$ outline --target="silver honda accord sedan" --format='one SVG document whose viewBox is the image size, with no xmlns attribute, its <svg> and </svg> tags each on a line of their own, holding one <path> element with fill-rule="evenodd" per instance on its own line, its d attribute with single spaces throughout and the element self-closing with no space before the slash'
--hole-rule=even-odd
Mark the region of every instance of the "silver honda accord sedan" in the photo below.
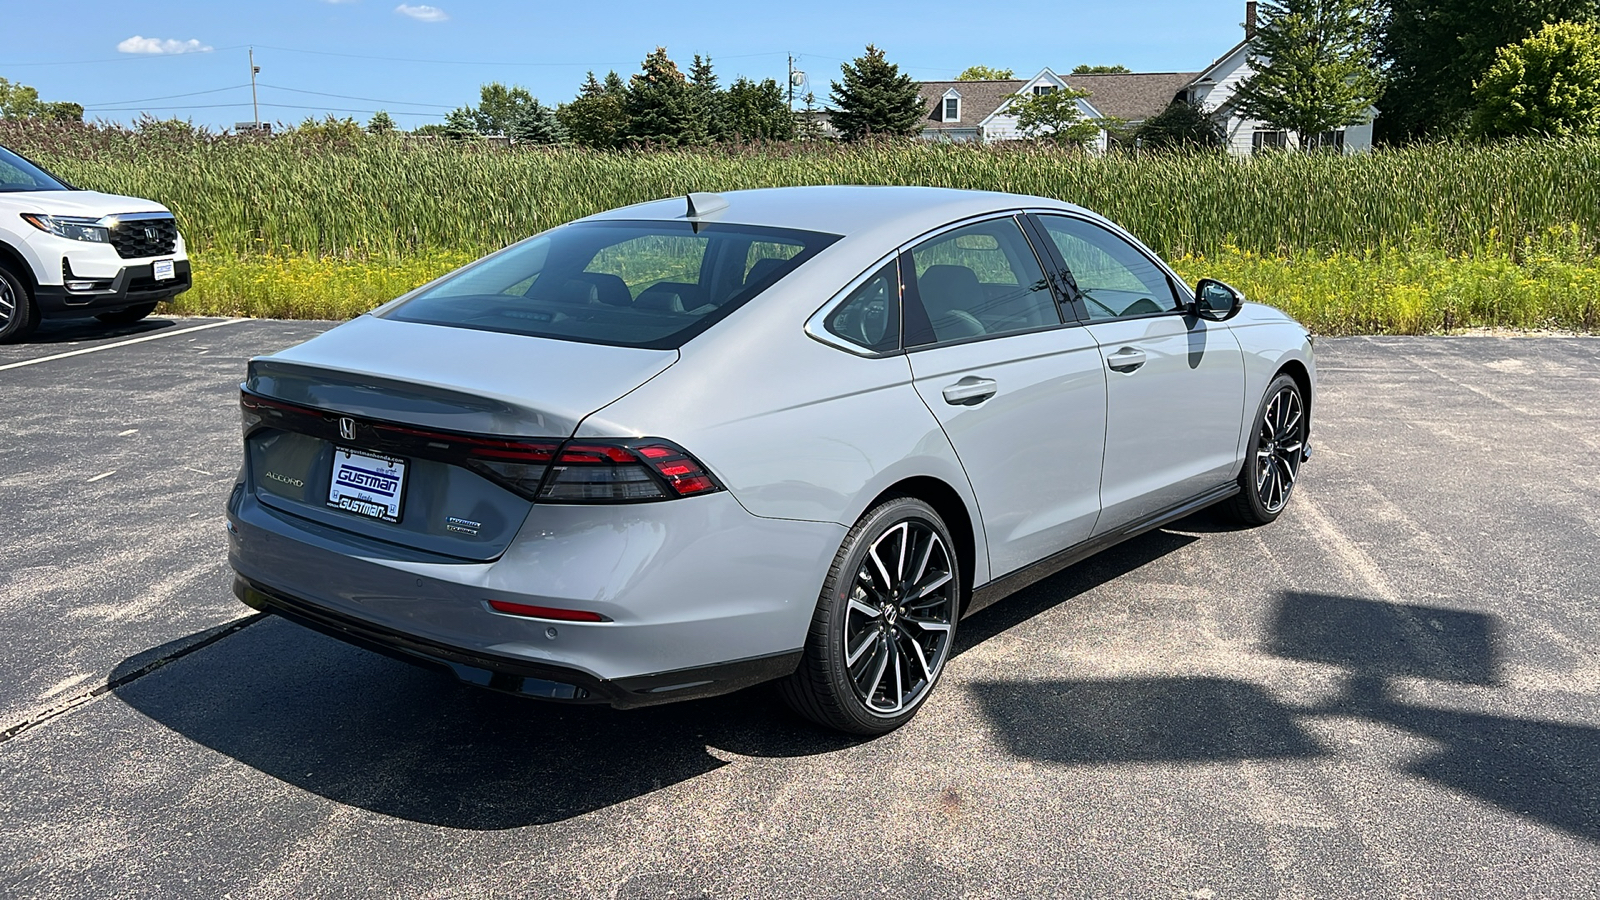
<svg viewBox="0 0 1600 900">
<path fill-rule="evenodd" d="M 1308 448 L 1316 376 L 1311 339 L 1300 324 L 1214 280 L 1189 288 L 1142 243 L 1095 213 L 1056 200 L 997 193 L 902 187 L 805 187 L 690 195 L 594 214 L 517 243 L 296 347 L 251 361 L 241 395 L 245 466 L 228 503 L 229 556 L 243 602 L 375 651 L 444 669 L 465 682 L 533 697 L 633 707 L 718 694 L 774 679 L 797 712 L 834 729 L 874 735 L 904 724 L 929 697 L 952 653 L 960 619 L 1094 552 L 1217 503 L 1244 524 L 1268 524 L 1285 508 Z"/>
</svg>

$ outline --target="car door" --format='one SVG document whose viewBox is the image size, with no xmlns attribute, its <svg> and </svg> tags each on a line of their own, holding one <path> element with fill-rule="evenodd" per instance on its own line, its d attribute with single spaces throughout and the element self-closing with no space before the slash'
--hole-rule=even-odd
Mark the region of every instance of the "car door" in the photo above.
<svg viewBox="0 0 1600 900">
<path fill-rule="evenodd" d="M 1001 576 L 1089 537 L 1100 509 L 1098 495 L 1105 417 L 1105 374 L 1094 338 L 1074 321 L 1063 324 L 1055 293 L 1017 218 L 1008 216 L 960 226 L 929 237 L 901 255 L 906 343 L 915 389 L 939 421 L 965 469 L 977 501 L 988 546 L 992 575 Z"/>
<path fill-rule="evenodd" d="M 1187 315 L 1187 298 L 1173 277 L 1143 249 L 1098 223 L 1068 215 L 1037 215 L 1036 220 L 1065 269 L 1075 306 L 1097 346 L 1106 377 L 1107 410 L 1104 460 L 1100 486 L 1102 513 L 1094 533 L 1103 533 L 1182 504 L 1235 478 L 1239 461 L 1245 376 L 1242 350 L 1228 326 Z"/>
</svg>

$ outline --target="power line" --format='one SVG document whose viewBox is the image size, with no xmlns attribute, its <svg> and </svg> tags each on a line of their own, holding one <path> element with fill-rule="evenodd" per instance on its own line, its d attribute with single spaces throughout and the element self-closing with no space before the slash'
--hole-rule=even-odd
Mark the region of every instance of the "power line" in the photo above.
<svg viewBox="0 0 1600 900">
<path fill-rule="evenodd" d="M 112 106 L 121 106 L 151 102 L 161 100 L 183 98 L 240 89 L 250 86 L 246 83 L 227 87 L 166 96 L 118 101 L 109 101 L 101 104 L 85 105 L 85 109 L 95 109 Z"/>
<path fill-rule="evenodd" d="M 245 44 L 179 53 L 125 54 L 118 57 L 70 61 L 26 62 L 0 62 L 0 68 L 7 68 L 84 65 L 114 62 L 125 62 L 142 60 L 167 59 L 195 56 L 204 56 L 208 54 L 244 48 Z"/>
<path fill-rule="evenodd" d="M 453 109 L 455 106 L 410 101 L 390 100 L 375 98 L 363 97 L 291 88 L 263 83 L 260 87 L 276 90 L 327 97 L 376 103 L 423 106 L 444 109 Z"/>
<path fill-rule="evenodd" d="M 97 108 L 98 112 L 142 112 L 151 110 L 170 111 L 180 111 L 210 109 L 249 108 L 253 105 L 249 102 L 242 103 L 174 106 L 130 107 L 113 109 Z M 262 102 L 259 106 L 284 109 L 336 112 L 363 113 L 372 114 L 381 110 L 281 104 Z M 382 110 L 392 115 L 401 115 L 431 117 L 436 117 L 437 113 Z"/>
</svg>

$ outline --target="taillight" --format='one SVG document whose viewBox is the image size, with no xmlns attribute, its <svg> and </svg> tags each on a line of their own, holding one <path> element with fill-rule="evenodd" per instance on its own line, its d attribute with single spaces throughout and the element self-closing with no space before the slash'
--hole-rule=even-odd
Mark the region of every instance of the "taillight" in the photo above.
<svg viewBox="0 0 1600 900">
<path fill-rule="evenodd" d="M 612 503 L 672 499 L 717 491 L 721 489 L 700 464 L 680 448 L 665 441 L 645 439 L 636 441 L 614 442 L 572 441 L 563 445 L 538 496 L 539 501 L 577 503 L 591 502 Z"/>
<path fill-rule="evenodd" d="M 721 491 L 723 487 L 687 451 L 663 439 L 601 440 L 504 438 L 457 434 L 361 418 L 241 392 L 241 412 L 246 436 L 260 426 L 302 433 L 342 445 L 352 445 L 404 457 L 419 457 L 469 468 L 531 501 L 551 503 L 619 503 L 667 500 Z M 342 419 L 349 418 L 353 437 L 344 437 Z"/>
</svg>

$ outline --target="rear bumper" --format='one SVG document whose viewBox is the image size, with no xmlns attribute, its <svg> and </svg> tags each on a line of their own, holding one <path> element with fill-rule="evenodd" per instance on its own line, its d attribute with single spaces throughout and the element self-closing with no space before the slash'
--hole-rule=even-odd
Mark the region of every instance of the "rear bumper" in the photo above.
<svg viewBox="0 0 1600 900">
<path fill-rule="evenodd" d="M 154 263 L 122 267 L 111 279 L 95 279 L 77 276 L 64 266 L 63 282 L 81 280 L 94 282 L 94 288 L 79 291 L 71 290 L 64 284 L 51 285 L 43 284 L 37 286 L 35 300 L 42 316 L 49 318 L 63 318 L 89 315 L 164 300 L 188 290 L 192 285 L 191 263 L 186 259 L 174 260 L 174 278 L 158 281 L 154 278 Z"/>
<path fill-rule="evenodd" d="M 359 536 L 264 505 L 241 483 L 228 504 L 229 560 L 240 579 L 236 588 L 247 605 L 283 616 L 340 639 L 410 661 L 446 668 L 463 681 L 540 698 L 632 707 L 724 693 L 790 673 L 798 664 L 820 588 L 845 530 L 836 524 L 761 519 L 746 512 L 726 493 L 666 502 L 602 507 L 536 505 L 504 554 L 490 561 L 453 559 Z M 561 621 L 499 613 L 487 606 L 490 599 L 599 613 L 606 622 Z"/>
<path fill-rule="evenodd" d="M 723 694 L 784 676 L 799 667 L 801 650 L 695 668 L 613 680 L 602 679 L 577 669 L 464 649 L 404 633 L 316 605 L 258 585 L 237 575 L 232 590 L 241 601 L 258 611 L 272 613 L 342 641 L 409 663 L 445 670 L 464 683 L 542 699 L 635 708 Z"/>
</svg>

